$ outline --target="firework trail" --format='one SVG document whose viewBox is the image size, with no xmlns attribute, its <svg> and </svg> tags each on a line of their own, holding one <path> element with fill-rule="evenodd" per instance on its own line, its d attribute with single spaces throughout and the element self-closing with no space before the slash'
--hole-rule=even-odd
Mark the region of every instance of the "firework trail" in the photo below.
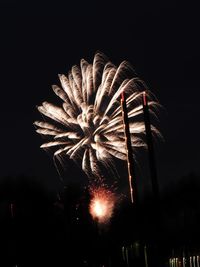
<svg viewBox="0 0 200 267">
<path fill-rule="evenodd" d="M 113 167 L 113 158 L 117 158 L 121 160 L 126 160 L 126 154 L 125 141 L 120 101 L 122 91 L 126 93 L 126 101 L 128 113 L 132 147 L 134 154 L 137 148 L 146 146 L 143 140 L 145 129 L 142 116 L 143 110 L 142 103 L 143 91 L 145 90 L 150 100 L 150 95 L 144 82 L 139 79 L 128 62 L 124 61 L 117 67 L 106 58 L 107 57 L 99 52 L 94 55 L 93 63 L 89 64 L 86 60 L 81 59 L 80 66 L 73 66 L 66 76 L 63 74 L 59 75 L 61 86 L 53 85 L 52 88 L 56 95 L 61 99 L 62 103 L 58 106 L 45 101 L 42 105 L 37 107 L 40 113 L 45 116 L 48 120 L 35 122 L 36 132 L 48 138 L 47 142 L 40 146 L 44 149 L 53 149 L 55 157 L 60 160 L 66 156 L 82 165 L 82 169 L 86 173 L 88 177 L 96 177 L 100 176 L 100 166 L 104 166 L 109 169 Z M 156 101 L 149 100 L 149 109 L 153 114 L 158 104 Z M 155 127 L 151 126 L 153 133 L 159 134 Z"/>
</svg>

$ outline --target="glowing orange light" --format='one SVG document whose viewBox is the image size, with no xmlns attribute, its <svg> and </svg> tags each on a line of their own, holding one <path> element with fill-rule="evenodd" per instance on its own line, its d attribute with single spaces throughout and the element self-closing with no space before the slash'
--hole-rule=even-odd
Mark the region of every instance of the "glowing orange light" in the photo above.
<svg viewBox="0 0 200 267">
<path fill-rule="evenodd" d="M 143 95 L 143 103 L 145 107 L 147 104 L 146 93 L 144 90 Z"/>
<path fill-rule="evenodd" d="M 107 203 L 104 201 L 100 199 L 96 199 L 95 201 L 94 199 L 93 208 L 94 214 L 98 217 L 102 217 L 106 215 L 107 209 Z"/>
<path fill-rule="evenodd" d="M 90 208 L 90 214 L 92 215 L 93 219 L 98 221 L 98 223 L 107 223 L 110 219 L 112 216 L 114 207 L 116 200 L 114 193 L 107 189 L 105 188 L 100 187 L 96 188 L 90 188 L 92 199 L 91 197 Z"/>
<path fill-rule="evenodd" d="M 124 101 L 124 91 L 122 91 L 121 96 L 121 101 Z"/>
</svg>

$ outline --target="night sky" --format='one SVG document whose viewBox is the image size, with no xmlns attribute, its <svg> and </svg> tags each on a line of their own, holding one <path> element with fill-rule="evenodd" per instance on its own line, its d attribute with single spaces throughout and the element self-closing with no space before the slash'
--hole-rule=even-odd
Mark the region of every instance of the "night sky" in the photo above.
<svg viewBox="0 0 200 267">
<path fill-rule="evenodd" d="M 42 143 L 41 137 L 36 133 L 32 123 L 42 117 L 35 108 L 45 100 L 54 102 L 57 98 L 51 88 L 52 84 L 59 84 L 57 73 L 67 73 L 73 64 L 79 64 L 79 59 L 84 58 L 91 63 L 95 52 L 99 50 L 105 53 L 116 66 L 123 60 L 128 60 L 133 66 L 138 74 L 147 84 L 164 108 L 160 113 L 159 127 L 164 137 L 164 141 L 157 141 L 156 147 L 159 182 L 161 187 L 191 172 L 200 174 L 199 153 L 199 104 L 200 94 L 199 89 L 200 79 L 199 68 L 200 56 L 199 19 L 198 8 L 192 4 L 174 1 L 126 1 L 75 1 L 71 2 L 58 0 L 50 3 L 37 1 L 26 1 L 10 0 L 0 2 L 1 68 L 1 103 L 0 107 L 1 125 L 1 160 L 0 177 L 22 175 L 20 174 L 39 176 L 49 187 L 53 187 L 58 176 L 51 157 L 39 148 Z"/>
</svg>

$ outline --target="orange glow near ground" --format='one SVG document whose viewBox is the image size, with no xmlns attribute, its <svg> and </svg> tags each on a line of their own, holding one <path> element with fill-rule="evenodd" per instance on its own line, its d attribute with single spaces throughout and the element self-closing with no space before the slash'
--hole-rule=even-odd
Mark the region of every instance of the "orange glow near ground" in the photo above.
<svg viewBox="0 0 200 267">
<path fill-rule="evenodd" d="M 116 200 L 114 193 L 104 188 L 92 188 L 91 191 L 92 198 L 90 204 L 90 212 L 93 218 L 93 219 L 98 221 L 98 223 L 105 223 L 109 222 L 109 221 L 112 216 L 114 207 Z"/>
<path fill-rule="evenodd" d="M 106 216 L 107 211 L 108 207 L 107 209 L 107 205 L 106 201 L 99 199 L 95 199 L 93 203 L 93 208 L 92 206 L 93 210 L 95 216 L 96 214 L 96 217 L 102 218 L 102 217 Z"/>
</svg>

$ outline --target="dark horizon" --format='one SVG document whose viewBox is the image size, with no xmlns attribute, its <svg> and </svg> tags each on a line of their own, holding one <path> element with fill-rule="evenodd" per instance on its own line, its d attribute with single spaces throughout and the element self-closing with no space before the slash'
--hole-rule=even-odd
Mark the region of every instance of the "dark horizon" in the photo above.
<svg viewBox="0 0 200 267">
<path fill-rule="evenodd" d="M 155 213 L 155 206 L 152 196 L 148 196 L 140 202 L 138 211 L 136 211 L 130 200 L 124 199 L 115 207 L 114 213 L 110 221 L 107 225 L 98 227 L 96 222 L 90 216 L 88 207 L 90 198 L 85 188 L 81 188 L 78 184 L 69 186 L 61 193 L 58 199 L 55 193 L 51 195 L 42 187 L 40 182 L 35 180 L 30 181 L 27 177 L 18 177 L 17 181 L 5 184 L 1 184 L 0 197 L 0 226 L 1 237 L 0 246 L 2 253 L 0 261 L 1 266 L 43 266 L 47 264 L 51 266 L 64 266 L 73 262 L 73 266 L 78 267 L 88 266 L 93 267 L 100 266 L 99 262 L 105 262 L 109 259 L 111 266 L 126 267 L 126 263 L 123 259 L 122 248 L 124 247 L 129 248 L 137 243 L 141 245 L 145 242 L 148 248 L 149 262 L 152 256 L 154 246 L 159 242 L 159 257 L 161 261 L 161 266 L 167 266 L 169 257 L 181 257 L 182 250 L 185 251 L 187 259 L 190 255 L 198 255 L 200 246 L 199 236 L 200 232 L 199 228 L 200 216 L 199 206 L 200 202 L 199 194 L 200 186 L 199 176 L 191 175 L 186 177 L 175 186 L 168 188 L 162 196 L 160 203 L 161 211 L 160 210 L 161 220 L 158 227 L 157 217 Z M 130 254 L 131 263 L 134 258 Z"/>
</svg>

